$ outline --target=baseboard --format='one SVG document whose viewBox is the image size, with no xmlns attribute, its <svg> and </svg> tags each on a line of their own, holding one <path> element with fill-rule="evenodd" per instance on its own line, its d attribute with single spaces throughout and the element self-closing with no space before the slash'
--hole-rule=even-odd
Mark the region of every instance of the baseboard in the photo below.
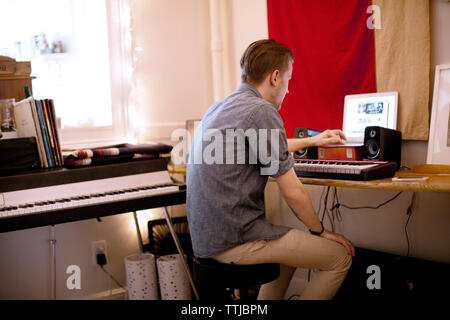
<svg viewBox="0 0 450 320">
<path fill-rule="evenodd" d="M 79 300 L 127 300 L 127 290 L 124 288 L 118 288 L 111 290 L 107 290 L 89 295 L 84 297 L 78 298 L 76 299 Z"/>
</svg>

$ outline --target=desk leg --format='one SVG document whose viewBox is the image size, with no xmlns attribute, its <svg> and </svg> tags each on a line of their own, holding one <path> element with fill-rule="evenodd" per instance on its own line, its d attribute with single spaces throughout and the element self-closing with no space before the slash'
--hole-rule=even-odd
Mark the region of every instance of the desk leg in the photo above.
<svg viewBox="0 0 450 320">
<path fill-rule="evenodd" d="M 199 300 L 199 298 L 193 279 L 191 274 L 183 251 L 178 238 L 175 232 L 170 218 L 167 211 L 166 207 L 163 207 L 165 218 L 171 234 L 176 245 L 178 251 L 181 256 L 181 257 L 185 271 L 193 290 L 196 300 Z"/>
</svg>

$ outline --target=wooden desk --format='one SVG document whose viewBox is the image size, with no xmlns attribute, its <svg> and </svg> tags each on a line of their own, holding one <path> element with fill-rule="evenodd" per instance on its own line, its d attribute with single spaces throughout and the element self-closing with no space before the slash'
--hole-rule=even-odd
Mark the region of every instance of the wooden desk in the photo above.
<svg viewBox="0 0 450 320">
<path fill-rule="evenodd" d="M 428 177 L 428 180 L 422 181 L 392 181 L 392 178 L 388 178 L 377 180 L 363 181 L 341 180 L 324 179 L 314 178 L 299 178 L 302 183 L 306 184 L 328 186 L 350 188 L 388 190 L 402 191 L 417 192 L 450 192 L 450 174 L 442 173 L 419 173 L 412 171 L 397 171 L 394 177 L 405 178 L 415 178 Z"/>
<path fill-rule="evenodd" d="M 414 166 L 412 170 L 398 171 L 396 172 L 395 177 L 402 178 L 415 178 L 428 177 L 428 180 L 422 181 L 392 181 L 392 178 L 388 178 L 377 180 L 363 181 L 343 180 L 312 178 L 307 178 L 299 177 L 300 181 L 304 184 L 327 186 L 350 188 L 388 190 L 418 192 L 450 192 L 450 166 L 442 165 L 429 165 L 424 164 L 420 165 Z M 169 170 L 170 173 L 186 174 L 186 168 L 178 168 Z M 269 181 L 275 181 L 275 179 L 270 178 Z"/>
</svg>

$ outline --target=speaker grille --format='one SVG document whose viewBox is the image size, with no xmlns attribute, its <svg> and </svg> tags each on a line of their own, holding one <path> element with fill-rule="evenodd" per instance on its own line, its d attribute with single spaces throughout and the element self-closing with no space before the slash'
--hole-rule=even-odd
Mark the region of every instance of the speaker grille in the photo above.
<svg viewBox="0 0 450 320">
<path fill-rule="evenodd" d="M 301 158 L 306 157 L 307 153 L 307 148 L 303 149 L 302 149 L 295 151 L 294 156 L 297 158 Z"/>
<path fill-rule="evenodd" d="M 366 141 L 364 148 L 366 154 L 364 156 L 370 159 L 377 159 L 380 153 L 380 146 L 377 140 L 375 139 L 368 139 L 370 140 Z"/>
</svg>

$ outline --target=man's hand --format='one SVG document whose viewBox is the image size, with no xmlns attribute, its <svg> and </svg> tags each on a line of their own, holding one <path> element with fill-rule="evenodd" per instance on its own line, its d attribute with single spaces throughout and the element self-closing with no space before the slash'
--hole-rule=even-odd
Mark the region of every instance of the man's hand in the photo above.
<svg viewBox="0 0 450 320">
<path fill-rule="evenodd" d="M 325 229 L 323 233 L 320 236 L 326 239 L 334 241 L 339 243 L 344 246 L 349 254 L 353 257 L 355 256 L 355 250 L 353 244 L 343 236 L 339 234 Z"/>
<path fill-rule="evenodd" d="M 342 131 L 338 129 L 333 129 L 335 130 L 326 130 L 317 135 L 313 137 L 312 138 L 315 147 L 316 146 L 321 146 L 335 144 L 343 144 L 346 139 L 346 137 Z"/>
<path fill-rule="evenodd" d="M 302 138 L 293 138 L 287 139 L 288 147 L 289 152 L 294 152 L 306 148 L 316 146 L 320 146 L 336 144 L 343 144 L 346 139 L 345 135 L 342 131 L 338 129 L 332 130 L 326 130 L 317 135 L 312 137 Z"/>
</svg>

